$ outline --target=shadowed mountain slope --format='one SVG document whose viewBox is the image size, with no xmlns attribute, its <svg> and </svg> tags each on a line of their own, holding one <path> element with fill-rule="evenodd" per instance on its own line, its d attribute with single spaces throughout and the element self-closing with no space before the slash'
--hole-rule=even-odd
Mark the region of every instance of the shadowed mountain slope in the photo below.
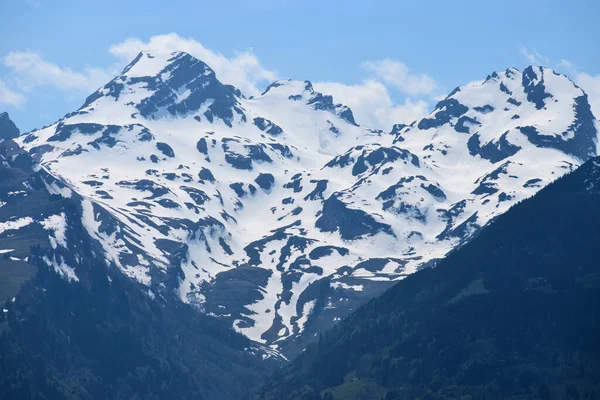
<svg viewBox="0 0 600 400">
<path fill-rule="evenodd" d="M 591 399 L 600 396 L 600 343 L 597 336 L 600 331 L 600 264 L 597 259 L 600 237 L 600 158 L 595 158 L 543 189 L 534 197 L 516 205 L 489 225 L 474 239 L 451 253 L 434 267 L 415 273 L 367 304 L 325 333 L 299 357 L 277 374 L 276 378 L 256 395 L 256 399 L 460 399 Z"/>
</svg>

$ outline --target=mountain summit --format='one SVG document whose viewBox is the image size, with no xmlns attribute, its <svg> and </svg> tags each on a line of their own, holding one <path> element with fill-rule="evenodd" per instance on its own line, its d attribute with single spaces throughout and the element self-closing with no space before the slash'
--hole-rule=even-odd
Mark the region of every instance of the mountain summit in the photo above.
<svg viewBox="0 0 600 400">
<path fill-rule="evenodd" d="M 0 139 L 12 139 L 17 138 L 20 134 L 20 130 L 16 126 L 9 116 L 7 112 L 2 112 L 0 115 Z"/>
<path fill-rule="evenodd" d="M 470 156 L 479 156 L 495 164 L 519 151 L 517 142 L 524 139 L 532 145 L 541 148 L 554 148 L 584 161 L 597 154 L 597 129 L 586 94 L 565 76 L 546 68 L 529 66 L 522 72 L 512 68 L 502 72 L 495 72 L 481 82 L 475 82 L 456 89 L 445 99 L 437 104 L 435 110 L 428 116 L 401 133 L 397 141 L 412 138 L 426 144 L 433 144 L 432 154 L 441 151 L 438 143 L 442 143 L 441 135 L 449 141 L 454 137 L 466 138 Z"/>
<path fill-rule="evenodd" d="M 198 119 L 200 114 L 211 122 L 216 116 L 230 126 L 235 114 L 243 118 L 243 113 L 239 107 L 238 98 L 242 97 L 242 93 L 229 85 L 225 85 L 220 82 L 211 68 L 201 61 L 184 52 L 145 52 L 140 53 L 122 72 L 119 76 L 88 97 L 80 112 L 92 108 L 102 109 L 108 101 L 122 101 L 130 108 L 136 109 L 130 116 L 140 116 L 146 118 L 155 119 L 167 116 L 185 116 L 195 112 Z M 200 108 L 205 104 L 207 108 L 200 113 Z"/>
<path fill-rule="evenodd" d="M 566 77 L 542 68 L 530 67 L 521 72 L 511 69 L 456 89 L 425 118 L 408 126 L 397 125 L 390 135 L 358 124 L 349 108 L 313 88 L 309 81 L 276 81 L 259 96 L 246 99 L 237 88 L 221 83 L 210 67 L 186 53 L 141 52 L 122 73 L 90 96 L 81 108 L 51 125 L 19 137 L 17 142 L 53 181 L 47 186 L 54 194 L 81 199 L 78 219 L 107 263 L 148 288 L 154 297 L 169 294 L 209 315 L 218 317 L 249 338 L 290 354 L 300 351 L 318 333 L 388 287 L 469 240 L 492 219 L 596 154 L 598 128 L 584 92 Z M 63 265 L 49 254 L 47 266 L 64 272 L 65 278 L 76 282 L 79 265 Z M 57 247 L 71 248 L 72 244 L 56 240 Z M 60 223 L 69 230 L 73 220 Z"/>
</svg>

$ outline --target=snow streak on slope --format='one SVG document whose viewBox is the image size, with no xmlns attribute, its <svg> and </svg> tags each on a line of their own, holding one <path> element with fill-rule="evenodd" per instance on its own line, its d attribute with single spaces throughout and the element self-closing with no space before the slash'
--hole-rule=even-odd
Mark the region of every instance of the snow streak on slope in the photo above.
<svg viewBox="0 0 600 400">
<path fill-rule="evenodd" d="M 107 261 L 155 291 L 175 290 L 183 300 L 208 313 L 229 319 L 234 327 L 252 339 L 277 346 L 293 338 L 318 331 L 427 262 L 443 256 L 500 213 L 596 153 L 597 131 L 585 94 L 568 79 L 549 70 L 531 67 L 522 72 L 511 69 L 458 89 L 439 104 L 429 117 L 408 126 L 397 126 L 390 134 L 358 126 L 349 108 L 334 102 L 331 96 L 315 92 L 309 81 L 277 81 L 256 98 L 245 98 L 236 88 L 220 83 L 209 66 L 185 53 L 142 52 L 120 75 L 89 97 L 82 108 L 50 126 L 23 136 L 18 140 L 46 171 L 83 197 L 83 225 L 103 246 Z"/>
</svg>

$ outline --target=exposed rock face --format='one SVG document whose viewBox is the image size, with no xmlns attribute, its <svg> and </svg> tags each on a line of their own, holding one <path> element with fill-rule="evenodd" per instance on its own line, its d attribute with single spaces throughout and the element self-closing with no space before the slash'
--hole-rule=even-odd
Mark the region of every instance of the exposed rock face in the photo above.
<svg viewBox="0 0 600 400">
<path fill-rule="evenodd" d="M 16 126 L 9 116 L 7 112 L 2 112 L 4 113 L 0 113 L 0 140 L 5 139 L 13 139 L 17 138 L 20 134 L 20 130 Z"/>
</svg>

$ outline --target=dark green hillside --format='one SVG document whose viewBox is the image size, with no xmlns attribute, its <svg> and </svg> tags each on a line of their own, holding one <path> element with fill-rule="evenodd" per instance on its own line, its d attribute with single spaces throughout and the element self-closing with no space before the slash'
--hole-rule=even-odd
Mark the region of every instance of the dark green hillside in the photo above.
<svg viewBox="0 0 600 400">
<path fill-rule="evenodd" d="M 600 159 L 596 158 L 539 192 L 536 196 L 517 205 L 482 231 L 477 238 L 448 256 L 435 267 L 414 274 L 369 303 L 325 334 L 256 395 L 256 399 L 467 399 L 600 399 Z"/>
<path fill-rule="evenodd" d="M 201 314 L 170 294 L 154 294 L 145 286 L 127 277 L 115 266 L 108 266 L 99 244 L 89 236 L 82 223 L 81 198 L 74 194 L 68 198 L 48 193 L 43 171 L 33 172 L 30 159 L 8 141 L 0 142 L 0 198 L 4 203 L 0 210 L 0 223 L 28 217 L 35 221 L 24 227 L 0 232 L 0 249 L 11 249 L 0 256 L 0 345 L 0 399 L 42 399 L 47 400 L 58 399 L 237 399 L 249 390 L 254 390 L 264 382 L 279 361 L 272 359 L 263 360 L 262 349 L 215 318 Z M 67 248 L 50 245 L 48 232 L 38 223 L 49 216 L 64 213 L 68 225 L 65 230 Z M 70 282 L 50 268 L 44 258 L 61 261 L 75 267 L 77 282 Z"/>
</svg>

